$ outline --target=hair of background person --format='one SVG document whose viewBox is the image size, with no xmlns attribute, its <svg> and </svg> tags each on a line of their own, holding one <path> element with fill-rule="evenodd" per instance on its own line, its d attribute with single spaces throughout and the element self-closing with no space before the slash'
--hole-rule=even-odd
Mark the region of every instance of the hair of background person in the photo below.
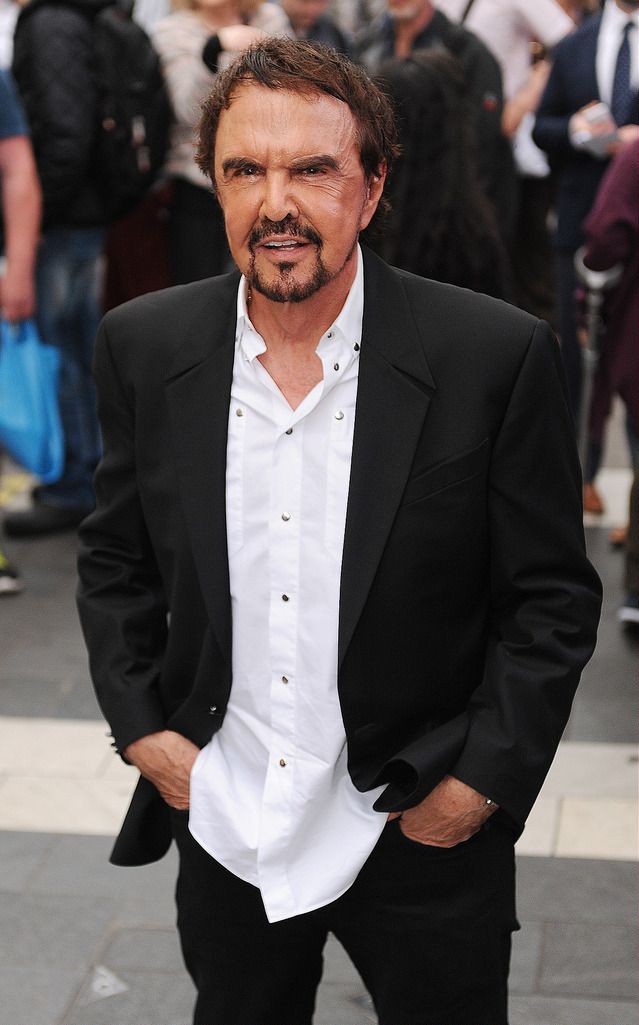
<svg viewBox="0 0 639 1025">
<path fill-rule="evenodd" d="M 213 166 L 216 135 L 221 112 L 230 108 L 236 90 L 247 82 L 269 89 L 286 91 L 311 98 L 324 94 L 334 97 L 348 106 L 354 118 L 357 145 L 366 180 L 376 176 L 382 168 L 390 169 L 398 152 L 395 118 L 388 99 L 361 67 L 333 49 L 311 41 L 278 37 L 268 37 L 244 51 L 228 68 L 218 74 L 211 93 L 203 103 L 197 141 L 196 161 L 201 170 L 211 178 L 215 187 Z M 388 206 L 383 196 L 371 225 L 383 218 Z"/>
<path fill-rule="evenodd" d="M 381 66 L 376 80 L 395 107 L 401 154 L 387 183 L 391 212 L 386 233 L 376 247 L 388 262 L 417 274 L 501 296 L 507 294 L 506 261 L 494 213 L 479 184 L 476 152 L 469 104 L 463 72 L 455 58 L 441 50 L 414 51 L 410 58 L 390 59 Z"/>
<path fill-rule="evenodd" d="M 240 21 L 248 21 L 256 12 L 264 0 L 237 0 L 237 8 Z M 197 0 L 171 0 L 171 7 L 173 11 L 182 10 L 193 10 L 200 6 Z"/>
</svg>

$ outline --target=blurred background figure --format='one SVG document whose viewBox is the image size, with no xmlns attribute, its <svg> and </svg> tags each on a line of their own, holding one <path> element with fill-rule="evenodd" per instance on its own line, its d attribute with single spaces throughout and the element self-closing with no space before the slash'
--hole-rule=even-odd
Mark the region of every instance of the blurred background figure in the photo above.
<svg viewBox="0 0 639 1025">
<path fill-rule="evenodd" d="M 171 8 L 171 4 L 170 0 L 135 0 L 133 7 L 133 18 L 144 28 L 147 33 L 151 34 L 156 24 L 170 13 Z"/>
<path fill-rule="evenodd" d="M 554 238 L 558 317 L 563 359 L 567 375 L 570 402 L 575 422 L 579 421 L 582 380 L 582 362 L 577 330 L 575 299 L 576 281 L 574 254 L 583 243 L 583 223 L 591 208 L 610 157 L 639 136 L 639 0 L 606 0 L 603 12 L 585 20 L 578 30 L 564 39 L 556 49 L 551 73 L 539 106 L 533 136 L 535 141 L 547 154 L 558 176 L 557 225 Z M 587 512 L 601 513 L 604 505 L 593 483 L 602 454 L 594 438 L 587 463 L 584 468 L 584 505 Z"/>
<path fill-rule="evenodd" d="M 21 9 L 15 30 L 13 70 L 29 124 L 43 197 L 43 231 L 37 259 L 37 323 L 42 339 L 58 348 L 61 357 L 59 399 L 66 446 L 64 472 L 59 481 L 34 489 L 34 507 L 5 516 L 5 531 L 12 536 L 34 536 L 75 528 L 93 507 L 92 475 L 101 450 L 91 366 L 94 340 L 101 313 L 101 258 L 107 217 L 93 158 L 98 92 L 93 73 L 94 57 L 92 18 L 112 0 L 32 0 Z"/>
<path fill-rule="evenodd" d="M 594 270 L 604 271 L 620 263 L 624 268 L 623 277 L 608 302 L 605 320 L 605 332 L 592 406 L 591 433 L 601 444 L 606 409 L 601 410 L 597 394 L 597 382 L 603 378 L 604 401 L 609 393 L 618 394 L 625 404 L 627 430 L 634 478 L 631 490 L 628 529 L 615 539 L 623 543 L 626 554 L 625 584 L 627 596 L 619 612 L 620 621 L 639 625 L 639 332 L 639 139 L 617 154 L 603 178 L 592 209 L 584 225 L 586 245 L 584 259 L 587 266 Z"/>
<path fill-rule="evenodd" d="M 461 66 L 470 109 L 472 142 L 477 154 L 480 185 L 494 208 L 502 238 L 509 239 L 513 230 L 515 205 L 515 172 L 511 148 L 502 131 L 502 83 L 499 65 L 487 47 L 476 35 L 460 25 L 454 24 L 428 0 L 386 0 L 384 12 L 359 34 L 355 42 L 355 56 L 373 76 L 377 74 L 383 61 L 393 57 L 404 59 L 417 50 L 437 49 L 447 51 Z"/>
<path fill-rule="evenodd" d="M 0 0 L 0 69 L 10 69 L 13 55 L 13 38 L 17 19 L 19 12 L 19 6 L 16 0 Z"/>
<path fill-rule="evenodd" d="M 32 316 L 35 308 L 34 271 L 41 212 L 41 193 L 26 123 L 10 73 L 3 69 L 0 73 L 0 178 L 1 200 L 0 233 L 0 314 L 4 320 L 14 324 Z M 15 594 L 23 588 L 17 571 L 0 547 L 0 595 Z"/>
<path fill-rule="evenodd" d="M 371 242 L 390 264 L 423 276 L 459 285 L 502 298 L 507 297 L 509 290 L 506 258 L 493 211 L 478 183 L 476 152 L 472 140 L 469 104 L 462 71 L 458 63 L 447 53 L 439 50 L 415 51 L 403 60 L 395 58 L 382 64 L 377 81 L 392 99 L 397 112 L 401 152 L 386 188 L 391 205 L 388 226 L 379 242 Z"/>
<path fill-rule="evenodd" d="M 553 199 L 553 191 L 549 165 L 545 156 L 532 141 L 534 114 L 549 74 L 551 52 L 561 39 L 574 29 L 574 21 L 556 0 L 471 0 L 437 0 L 437 5 L 453 20 L 460 21 L 482 39 L 499 62 L 503 76 L 504 104 L 502 124 L 505 135 L 512 141 L 517 171 L 517 211 L 515 225 L 511 238 L 510 255 L 513 274 L 513 299 L 523 309 L 556 325 L 551 243 L 547 222 Z"/>
<path fill-rule="evenodd" d="M 231 265 L 221 212 L 208 180 L 195 165 L 193 143 L 195 129 L 199 120 L 201 103 L 211 90 L 217 69 L 225 67 L 235 55 L 266 33 L 292 35 L 290 24 L 283 10 L 275 3 L 262 3 L 258 0 L 174 0 L 174 12 L 156 24 L 151 37 L 160 56 L 174 111 L 174 122 L 166 165 L 166 172 L 172 183 L 169 229 L 169 264 L 173 284 L 187 283 L 221 273 Z"/>
<path fill-rule="evenodd" d="M 329 6 L 329 0 L 280 0 L 281 5 L 289 20 L 296 37 L 309 39 L 333 48 L 347 55 L 352 53 L 352 39 L 338 26 L 336 21 L 327 13 Z"/>
</svg>

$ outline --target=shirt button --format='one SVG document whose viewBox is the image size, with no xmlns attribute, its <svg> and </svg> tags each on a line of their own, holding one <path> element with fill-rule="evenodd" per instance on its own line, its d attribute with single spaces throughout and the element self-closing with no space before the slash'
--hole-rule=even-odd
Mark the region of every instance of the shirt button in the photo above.
<svg viewBox="0 0 639 1025">
<path fill-rule="evenodd" d="M 279 763 L 280 767 L 285 767 L 287 763 L 286 762 L 283 758 L 279 760 Z"/>
<path fill-rule="evenodd" d="M 289 596 L 285 594 L 283 594 L 282 597 L 282 599 L 284 602 L 288 602 L 289 600 Z"/>
<path fill-rule="evenodd" d="M 293 428 L 290 428 L 285 431 L 286 435 L 291 435 L 293 432 Z"/>
<path fill-rule="evenodd" d="M 236 410 L 236 416 L 239 417 L 243 417 L 244 413 L 243 409 L 239 408 L 237 409 Z"/>
<path fill-rule="evenodd" d="M 213 705 L 209 707 L 209 714 L 214 715 L 217 711 L 217 705 Z"/>
<path fill-rule="evenodd" d="M 329 331 L 327 335 L 328 340 L 329 339 L 331 339 L 334 337 L 334 333 L 333 331 Z"/>
<path fill-rule="evenodd" d="M 356 352 L 360 351 L 360 347 L 359 343 L 355 343 L 354 346 L 354 351 Z"/>
<path fill-rule="evenodd" d="M 287 512 L 285 512 L 281 514 L 281 519 L 286 522 L 288 522 L 291 518 L 290 514 Z"/>
<path fill-rule="evenodd" d="M 281 678 L 281 682 L 284 684 L 288 684 L 289 682 L 289 678 L 286 676 L 282 676 Z"/>
<path fill-rule="evenodd" d="M 334 370 L 337 371 L 339 370 L 339 363 L 335 363 L 333 367 Z"/>
<path fill-rule="evenodd" d="M 343 411 L 339 410 L 334 415 L 336 420 L 340 421 L 344 419 L 344 415 Z"/>
</svg>

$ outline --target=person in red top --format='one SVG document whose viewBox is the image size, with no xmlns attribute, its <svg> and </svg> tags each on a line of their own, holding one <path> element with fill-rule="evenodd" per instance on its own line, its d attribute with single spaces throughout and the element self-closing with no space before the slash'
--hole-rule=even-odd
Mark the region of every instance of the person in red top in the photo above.
<svg viewBox="0 0 639 1025">
<path fill-rule="evenodd" d="M 599 369 L 610 390 L 620 395 L 626 406 L 628 436 L 634 472 L 634 482 L 631 490 L 629 530 L 626 545 L 626 587 L 628 594 L 618 614 L 622 622 L 639 623 L 639 500 L 637 480 L 639 464 L 639 345 L 637 341 L 637 326 L 639 322 L 639 139 L 620 152 L 603 179 L 593 208 L 585 223 L 586 247 L 585 262 L 592 270 L 605 270 L 618 263 L 624 264 L 623 278 L 611 298 L 606 320 L 606 333 Z M 604 425 L 607 403 L 598 403 L 596 387 L 591 416 L 591 435 L 601 437 Z"/>
</svg>

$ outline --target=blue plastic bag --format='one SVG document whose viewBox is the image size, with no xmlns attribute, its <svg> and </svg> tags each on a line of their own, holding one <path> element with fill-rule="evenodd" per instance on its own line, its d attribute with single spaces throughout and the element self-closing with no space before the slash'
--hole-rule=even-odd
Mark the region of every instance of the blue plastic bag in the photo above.
<svg viewBox="0 0 639 1025">
<path fill-rule="evenodd" d="M 14 325 L 2 320 L 0 324 L 0 444 L 15 461 L 40 478 L 43 483 L 52 483 L 62 475 L 64 463 L 64 440 L 57 395 L 59 368 L 59 355 L 57 349 L 41 342 L 35 323 L 30 320 Z"/>
</svg>

